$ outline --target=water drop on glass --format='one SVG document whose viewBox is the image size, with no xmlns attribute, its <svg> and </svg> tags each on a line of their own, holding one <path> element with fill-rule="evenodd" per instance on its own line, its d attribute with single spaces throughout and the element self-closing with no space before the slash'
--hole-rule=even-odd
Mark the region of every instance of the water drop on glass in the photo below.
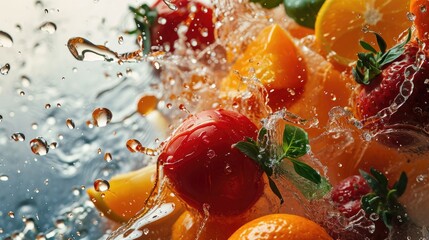
<svg viewBox="0 0 429 240">
<path fill-rule="evenodd" d="M 10 64 L 6 63 L 3 67 L 0 68 L 0 74 L 5 75 L 7 75 L 9 73 L 10 69 Z"/>
<path fill-rule="evenodd" d="M 109 109 L 105 108 L 98 108 L 94 110 L 92 114 L 93 120 L 94 125 L 98 127 L 104 127 L 108 125 L 106 124 L 109 124 L 112 118 L 112 113 Z"/>
<path fill-rule="evenodd" d="M 134 139 L 129 139 L 126 143 L 127 149 L 131 152 L 141 152 L 139 151 L 143 148 L 141 143 L 138 140 Z"/>
<path fill-rule="evenodd" d="M 8 47 L 8 48 L 13 46 L 13 42 L 12 38 L 8 33 L 1 31 L 0 32 L 0 47 Z"/>
<path fill-rule="evenodd" d="M 66 126 L 70 129 L 74 129 L 75 128 L 75 124 L 73 120 L 69 118 L 67 119 L 66 120 Z"/>
<path fill-rule="evenodd" d="M 21 141 L 19 142 L 25 141 L 25 135 L 22 133 L 16 132 L 18 133 L 14 133 L 11 135 L 11 139 L 15 141 L 16 142 Z"/>
<path fill-rule="evenodd" d="M 42 156 L 47 154 L 49 150 L 48 145 L 46 141 L 46 140 L 41 137 L 37 137 L 37 138 L 31 140 L 30 143 L 30 147 L 33 153 L 37 155 L 41 155 Z"/>
<path fill-rule="evenodd" d="M 110 186 L 109 182 L 106 180 L 100 179 L 98 179 L 94 181 L 94 189 L 98 192 L 104 192 L 108 190 L 109 190 Z"/>
<path fill-rule="evenodd" d="M 40 30 L 48 33 L 51 34 L 55 33 L 57 29 L 57 27 L 54 23 L 50 22 L 46 22 L 42 24 L 39 28 Z"/>
</svg>

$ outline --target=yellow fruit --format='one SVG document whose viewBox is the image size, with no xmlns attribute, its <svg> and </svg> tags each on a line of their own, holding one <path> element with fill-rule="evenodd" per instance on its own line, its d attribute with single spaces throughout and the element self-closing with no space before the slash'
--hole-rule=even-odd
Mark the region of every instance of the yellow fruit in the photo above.
<svg viewBox="0 0 429 240">
<path fill-rule="evenodd" d="M 248 77 L 255 75 L 268 91 L 269 100 L 268 105 L 275 110 L 289 106 L 294 102 L 299 99 L 307 79 L 305 64 L 302 60 L 301 54 L 295 44 L 290 34 L 276 24 L 268 27 L 261 31 L 253 42 L 249 44 L 241 57 L 234 63 L 228 76 L 224 80 L 221 85 L 221 91 L 228 93 L 246 89 L 246 85 L 241 80 L 241 76 Z"/>
<path fill-rule="evenodd" d="M 139 170 L 115 176 L 109 182 L 110 186 L 109 190 L 102 192 L 98 192 L 93 188 L 89 188 L 87 192 L 91 200 L 99 211 L 103 213 L 105 217 L 120 223 L 126 222 L 136 215 L 145 205 L 145 202 L 153 188 L 155 183 L 156 167 L 155 165 L 151 165 Z M 176 207 L 172 214 L 167 217 L 151 223 L 145 227 L 150 230 L 148 235 L 146 235 L 147 239 L 154 237 L 163 237 L 171 235 L 171 227 L 183 209 L 182 205 L 176 197 L 172 197 L 168 189 L 164 190 L 169 192 L 164 195 L 166 196 L 165 202 L 170 203 L 174 203 Z"/>
<path fill-rule="evenodd" d="M 242 226 L 228 239 L 231 240 L 249 240 L 253 239 L 264 240 L 278 239 L 291 240 L 333 240 L 322 227 L 316 223 L 303 217 L 295 215 L 283 214 L 272 214 L 270 215 L 264 216 L 249 222 Z"/>
<path fill-rule="evenodd" d="M 392 47 L 398 39 L 399 35 L 413 24 L 407 17 L 407 13 L 409 10 L 409 0 L 327 0 L 320 10 L 316 20 L 315 29 L 316 40 L 325 54 L 332 55 L 334 60 L 343 65 L 348 65 L 357 60 L 357 53 L 364 51 L 359 44 L 359 40 L 363 40 L 370 43 L 375 47 L 375 39 L 373 34 L 365 33 L 364 29 L 366 29 L 380 33 L 382 37 L 386 40 L 388 47 Z"/>
</svg>

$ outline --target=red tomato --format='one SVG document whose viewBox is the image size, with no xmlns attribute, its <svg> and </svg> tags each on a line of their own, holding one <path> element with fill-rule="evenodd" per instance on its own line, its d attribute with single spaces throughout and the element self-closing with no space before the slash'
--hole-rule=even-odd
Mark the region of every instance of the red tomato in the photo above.
<svg viewBox="0 0 429 240">
<path fill-rule="evenodd" d="M 233 147 L 234 144 L 248 137 L 255 139 L 257 134 L 257 128 L 247 117 L 235 112 L 224 110 L 208 110 L 189 117 L 176 131 L 161 153 L 158 160 L 164 169 L 164 173 L 168 180 L 170 188 L 189 206 L 203 213 L 205 206 L 211 215 L 235 215 L 245 212 L 259 199 L 263 192 L 264 183 L 261 170 L 258 164 Z"/>
<path fill-rule="evenodd" d="M 214 42 L 214 33 L 213 10 L 210 8 L 197 1 L 187 0 L 173 0 L 172 3 L 177 6 L 177 10 L 171 10 L 163 1 L 159 0 L 152 7 L 152 9 L 156 9 L 158 13 L 158 21 L 151 28 L 151 38 L 152 46 L 159 46 L 166 50 L 174 51 L 174 42 L 179 38 L 178 31 L 179 25 L 187 26 L 187 30 L 185 32 L 186 42 L 192 49 L 203 49 Z"/>
</svg>

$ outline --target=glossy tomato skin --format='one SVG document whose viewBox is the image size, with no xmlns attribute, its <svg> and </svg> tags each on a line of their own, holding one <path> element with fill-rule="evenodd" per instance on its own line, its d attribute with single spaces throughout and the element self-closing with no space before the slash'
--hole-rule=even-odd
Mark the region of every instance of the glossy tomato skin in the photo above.
<svg viewBox="0 0 429 240">
<path fill-rule="evenodd" d="M 179 39 L 178 31 L 180 26 L 186 26 L 187 30 L 185 31 L 186 43 L 193 49 L 203 49 L 215 41 L 214 33 L 213 10 L 198 1 L 192 0 L 175 0 L 171 1 L 177 8 L 177 10 L 170 9 L 162 0 L 158 0 L 152 7 L 152 9 L 156 9 L 158 13 L 158 21 L 151 28 L 151 38 L 152 46 L 157 46 L 168 51 L 174 51 L 174 42 Z"/>
<path fill-rule="evenodd" d="M 257 132 L 256 126 L 246 117 L 235 112 L 224 110 L 208 110 L 189 117 L 176 131 L 171 139 L 165 146 L 159 157 L 159 161 L 162 166 L 165 175 L 171 188 L 187 205 L 203 214 L 206 209 L 212 215 L 237 215 L 245 212 L 259 199 L 263 192 L 264 183 L 261 169 L 255 162 L 233 147 L 234 144 L 248 137 L 255 139 Z"/>
</svg>

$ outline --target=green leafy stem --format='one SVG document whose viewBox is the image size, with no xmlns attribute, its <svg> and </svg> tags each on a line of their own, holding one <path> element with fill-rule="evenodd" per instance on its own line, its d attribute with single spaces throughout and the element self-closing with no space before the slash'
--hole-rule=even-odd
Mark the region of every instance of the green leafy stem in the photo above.
<svg viewBox="0 0 429 240">
<path fill-rule="evenodd" d="M 151 31 L 150 29 L 157 20 L 158 16 L 158 14 L 156 10 L 151 8 L 146 4 L 142 4 L 142 5 L 136 8 L 131 6 L 129 6 L 129 10 L 134 14 L 134 21 L 136 26 L 135 30 L 127 31 L 128 34 L 137 34 L 142 35 L 143 39 L 143 45 L 144 47 L 143 52 L 145 53 L 149 53 L 151 45 Z"/>
<path fill-rule="evenodd" d="M 280 191 L 272 178 L 274 174 L 274 168 L 280 169 L 278 172 L 287 178 L 308 199 L 312 199 L 316 196 L 322 196 L 331 190 L 331 186 L 328 181 L 309 165 L 299 160 L 303 156 L 309 152 L 309 143 L 308 134 L 302 129 L 298 127 L 290 125 L 286 125 L 283 134 L 281 149 L 281 153 L 274 157 L 269 151 L 269 144 L 267 136 L 267 129 L 261 127 L 256 141 L 250 138 L 235 144 L 234 147 L 238 149 L 258 164 L 268 177 L 270 187 L 274 194 L 280 199 L 280 204 L 285 203 Z M 295 173 L 301 177 L 301 179 L 297 179 L 288 166 L 292 165 Z M 285 164 L 285 158 L 290 164 Z"/>
</svg>

